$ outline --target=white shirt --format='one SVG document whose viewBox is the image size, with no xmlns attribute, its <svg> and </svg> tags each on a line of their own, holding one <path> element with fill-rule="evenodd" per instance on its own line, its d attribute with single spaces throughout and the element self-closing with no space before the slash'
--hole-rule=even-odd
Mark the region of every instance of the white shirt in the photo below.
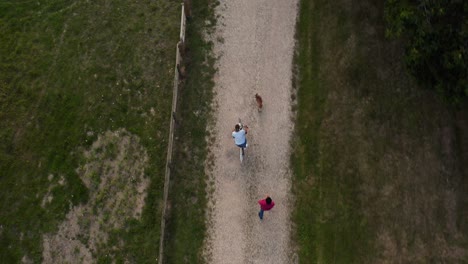
<svg viewBox="0 0 468 264">
<path fill-rule="evenodd" d="M 237 145 L 241 145 L 245 143 L 246 141 L 246 134 L 245 130 L 242 129 L 237 132 L 235 131 L 232 132 L 232 136 L 235 140 L 235 144 Z"/>
</svg>

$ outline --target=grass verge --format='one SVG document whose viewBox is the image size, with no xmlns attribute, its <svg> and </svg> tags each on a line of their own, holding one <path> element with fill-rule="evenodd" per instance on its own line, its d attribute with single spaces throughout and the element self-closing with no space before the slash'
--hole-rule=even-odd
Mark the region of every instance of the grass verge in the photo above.
<svg viewBox="0 0 468 264">
<path fill-rule="evenodd" d="M 468 228 L 462 219 L 468 214 L 466 168 L 463 162 L 467 144 L 462 134 L 467 134 L 466 127 L 466 111 L 461 111 L 456 118 L 453 110 L 433 94 L 418 88 L 405 72 L 402 62 L 402 49 L 399 43 L 384 39 L 383 1 L 364 1 L 342 0 L 333 2 L 318 0 L 301 0 L 297 30 L 298 49 L 295 60 L 299 72 L 296 82 L 298 89 L 298 109 L 296 125 L 296 139 L 292 163 L 295 171 L 294 190 L 296 202 L 293 218 L 296 226 L 294 239 L 298 244 L 300 263 L 393 263 L 462 262 L 467 257 Z"/>
<path fill-rule="evenodd" d="M 112 229 L 106 243 L 100 243 L 93 257 L 102 261 L 125 260 L 141 263 L 153 262 L 158 253 L 159 228 L 167 135 L 173 82 L 174 53 L 179 27 L 180 3 L 172 1 L 48 1 L 7 1 L 0 3 L 0 108 L 0 263 L 16 263 L 20 260 L 38 262 L 42 261 L 42 238 L 44 234 L 57 232 L 58 226 L 73 207 L 88 203 L 89 191 L 78 175 L 77 169 L 84 161 L 83 152 L 107 131 L 116 131 L 122 128 L 138 138 L 148 155 L 148 165 L 144 173 L 151 180 L 146 199 L 146 204 L 141 218 L 127 221 L 123 227 Z"/>
<path fill-rule="evenodd" d="M 206 191 L 205 161 L 207 157 L 207 127 L 212 117 L 212 109 L 214 64 L 214 59 L 211 52 L 213 43 L 203 37 L 212 32 L 216 22 L 214 16 L 214 7 L 219 1 L 207 0 L 202 0 L 193 3 L 192 16 L 187 22 L 187 30 L 186 35 L 187 49 L 185 58 L 186 77 L 181 86 L 178 106 L 173 159 L 174 164 L 169 193 L 169 212 L 170 216 L 167 223 L 167 239 L 165 249 L 166 263 L 202 263 L 202 247 L 206 229 L 205 222 L 207 198 Z"/>
</svg>

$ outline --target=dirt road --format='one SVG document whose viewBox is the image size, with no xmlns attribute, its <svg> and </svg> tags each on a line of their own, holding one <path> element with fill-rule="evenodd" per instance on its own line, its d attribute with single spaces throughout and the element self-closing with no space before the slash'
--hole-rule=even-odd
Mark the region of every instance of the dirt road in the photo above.
<svg viewBox="0 0 468 264">
<path fill-rule="evenodd" d="M 289 168 L 290 140 L 293 126 L 291 107 L 291 83 L 295 25 L 297 12 L 297 0 L 222 0 L 216 11 L 219 16 L 216 38 L 215 53 L 219 56 L 218 65 L 218 73 L 215 80 L 216 106 L 215 140 L 211 150 L 214 157 L 214 165 L 210 172 L 214 183 L 214 191 L 210 198 L 212 210 L 208 222 L 209 229 L 205 250 L 207 261 L 213 263 L 291 263 L 292 255 L 290 247 L 290 210 L 292 198 L 290 191 L 291 172 Z M 250 127 L 248 138 L 249 145 L 244 162 L 240 164 L 238 148 L 234 144 L 231 133 L 239 117 Z M 266 212 L 263 222 L 259 220 L 257 200 L 263 198 L 265 194 L 269 194 L 277 204 L 272 211 Z M 263 97 L 264 107 L 262 112 L 257 111 L 254 94 L 258 93 Z"/>
</svg>

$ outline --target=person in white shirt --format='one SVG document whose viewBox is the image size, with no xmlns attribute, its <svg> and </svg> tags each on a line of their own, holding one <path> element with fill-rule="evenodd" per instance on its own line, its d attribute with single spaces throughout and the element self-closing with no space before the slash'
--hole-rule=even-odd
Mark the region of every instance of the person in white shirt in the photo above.
<svg viewBox="0 0 468 264">
<path fill-rule="evenodd" d="M 241 148 L 246 148 L 247 146 L 247 142 L 246 135 L 248 132 L 248 126 L 244 125 L 242 129 L 239 124 L 236 124 L 235 127 L 234 131 L 232 132 L 232 136 L 234 139 L 236 145 Z"/>
</svg>

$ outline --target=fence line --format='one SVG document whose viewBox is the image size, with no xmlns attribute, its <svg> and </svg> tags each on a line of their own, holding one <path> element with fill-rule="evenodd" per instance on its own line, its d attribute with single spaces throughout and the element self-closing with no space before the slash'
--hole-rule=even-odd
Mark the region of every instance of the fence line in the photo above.
<svg viewBox="0 0 468 264">
<path fill-rule="evenodd" d="M 173 146 L 174 130 L 176 119 L 177 104 L 178 92 L 180 77 L 184 74 L 181 65 L 182 57 L 185 47 L 185 39 L 186 19 L 184 7 L 182 3 L 181 16 L 180 38 L 176 48 L 176 57 L 175 72 L 173 92 L 172 105 L 170 124 L 169 137 L 167 155 L 166 165 L 165 170 L 164 193 L 163 200 L 163 208 L 161 220 L 161 229 L 160 242 L 158 263 L 163 264 L 165 235 L 165 230 L 167 215 L 167 205 L 169 189 L 169 184 L 172 166 L 172 158 Z"/>
</svg>

